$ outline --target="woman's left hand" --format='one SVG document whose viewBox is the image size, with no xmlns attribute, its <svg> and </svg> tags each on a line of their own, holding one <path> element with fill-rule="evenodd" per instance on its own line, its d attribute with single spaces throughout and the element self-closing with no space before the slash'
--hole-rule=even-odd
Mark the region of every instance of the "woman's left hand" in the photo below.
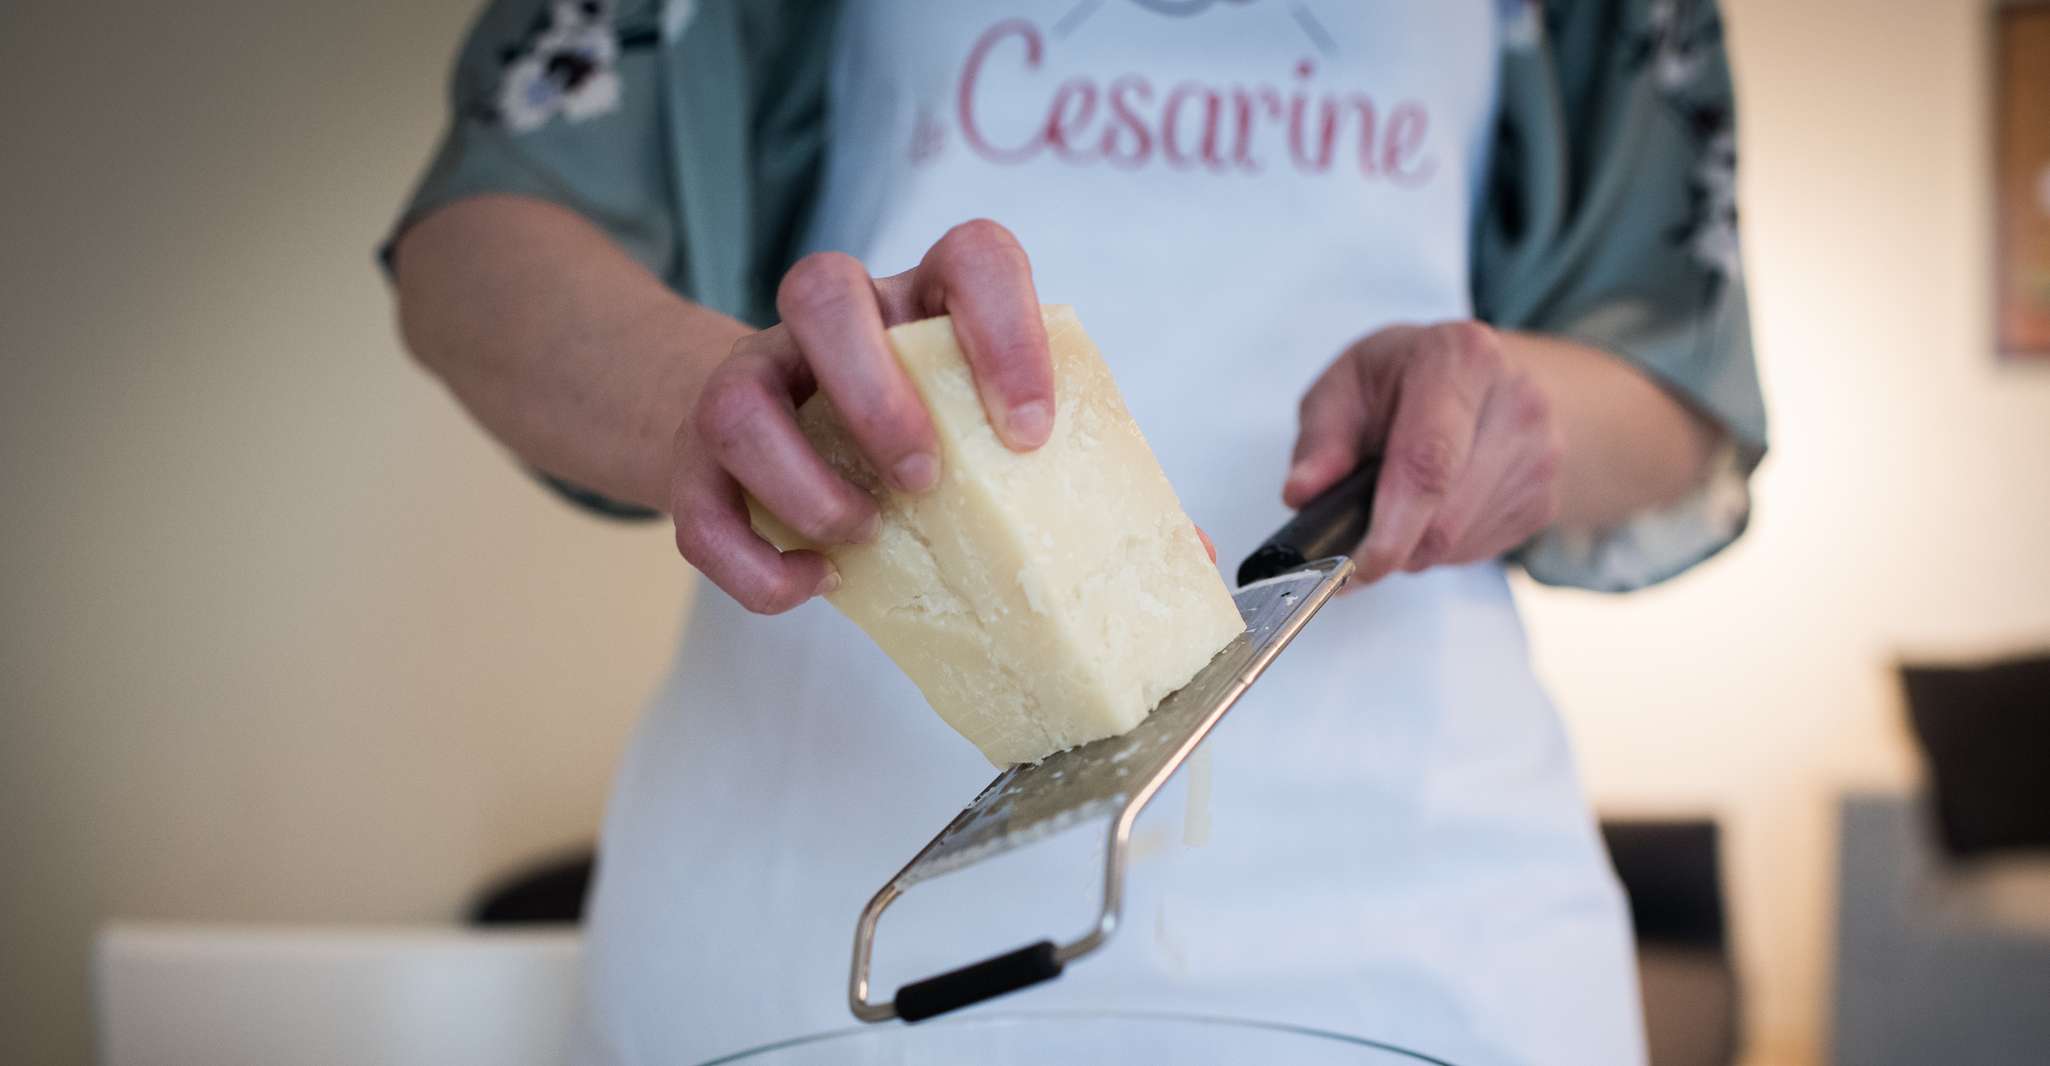
<svg viewBox="0 0 2050 1066">
<path fill-rule="evenodd" d="M 1297 509 L 1348 473 L 1367 455 L 1380 455 L 1382 464 L 1368 535 L 1353 553 L 1363 583 L 1394 572 L 1490 559 L 1512 550 L 1553 523 L 1559 513 L 1562 436 L 1547 396 L 1533 377 L 1516 366 L 1496 330 L 1478 322 L 1459 321 L 1427 326 L 1394 326 L 1369 335 L 1348 348 L 1313 384 L 1301 401 L 1299 433 L 1283 499 Z"/>
</svg>

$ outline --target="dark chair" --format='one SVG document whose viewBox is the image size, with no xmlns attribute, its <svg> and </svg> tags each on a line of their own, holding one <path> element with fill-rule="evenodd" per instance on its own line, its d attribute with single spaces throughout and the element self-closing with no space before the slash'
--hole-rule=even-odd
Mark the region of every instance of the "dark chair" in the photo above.
<svg viewBox="0 0 2050 1066">
<path fill-rule="evenodd" d="M 589 848 L 580 848 L 534 863 L 498 878 L 480 892 L 468 911 L 468 922 L 473 925 L 544 924 L 576 924 L 581 921 L 584 904 L 595 869 L 595 852 Z"/>
<path fill-rule="evenodd" d="M 1726 1066 L 1735 1061 L 1739 1047 L 1739 988 L 1728 944 L 1721 882 L 1718 826 L 1710 820 L 1615 820 L 1604 820 L 1601 829 L 1632 910 L 1651 1066 Z"/>
</svg>

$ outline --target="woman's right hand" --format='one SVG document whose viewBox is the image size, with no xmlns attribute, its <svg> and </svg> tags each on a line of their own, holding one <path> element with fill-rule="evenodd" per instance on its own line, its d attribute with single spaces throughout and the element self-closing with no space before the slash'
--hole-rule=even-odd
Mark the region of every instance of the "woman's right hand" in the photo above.
<svg viewBox="0 0 2050 1066">
<path fill-rule="evenodd" d="M 776 614 L 835 588 L 839 577 L 823 554 L 810 551 L 781 552 L 752 529 L 743 491 L 795 531 L 820 544 L 857 543 L 874 537 L 880 516 L 873 499 L 833 471 L 804 438 L 795 420 L 796 407 L 818 389 L 827 393 L 868 462 L 896 490 L 919 494 L 937 485 L 940 474 L 936 433 L 920 396 L 886 344 L 884 329 L 903 322 L 950 314 L 991 422 L 1008 447 L 1026 452 L 1046 442 L 1055 418 L 1051 359 L 1027 256 L 1012 233 L 992 221 L 976 220 L 952 228 L 910 272 L 873 280 L 857 259 L 833 252 L 806 256 L 785 275 L 777 295 L 780 325 L 741 337 L 702 383 L 694 408 L 677 429 L 672 454 L 670 507 L 682 556 L 751 612 Z"/>
</svg>

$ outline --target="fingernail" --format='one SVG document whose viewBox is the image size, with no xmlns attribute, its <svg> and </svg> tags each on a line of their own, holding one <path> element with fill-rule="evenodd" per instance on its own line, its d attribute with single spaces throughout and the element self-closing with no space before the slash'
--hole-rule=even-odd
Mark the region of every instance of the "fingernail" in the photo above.
<svg viewBox="0 0 2050 1066">
<path fill-rule="evenodd" d="M 828 596 L 839 588 L 841 583 L 841 578 L 837 569 L 830 567 L 815 589 L 814 595 L 823 597 Z"/>
<path fill-rule="evenodd" d="M 878 537 L 882 518 L 881 512 L 877 511 L 871 515 L 857 535 L 857 543 L 868 543 L 873 541 Z"/>
<path fill-rule="evenodd" d="M 1032 401 L 1012 408 L 1007 418 L 1007 424 L 1011 437 L 1018 443 L 1032 447 L 1042 445 L 1050 436 L 1053 418 L 1050 405 L 1042 401 Z"/>
<path fill-rule="evenodd" d="M 928 491 L 937 483 L 939 474 L 937 458 L 929 453 L 915 452 L 898 460 L 891 472 L 901 490 L 917 493 Z"/>
</svg>

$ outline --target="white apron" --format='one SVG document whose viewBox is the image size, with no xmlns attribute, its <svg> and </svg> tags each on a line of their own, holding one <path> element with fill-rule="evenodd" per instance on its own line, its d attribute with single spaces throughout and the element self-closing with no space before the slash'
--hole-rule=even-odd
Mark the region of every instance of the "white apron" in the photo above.
<svg viewBox="0 0 2050 1066">
<path fill-rule="evenodd" d="M 988 216 L 1014 229 L 1032 258 L 1043 301 L 1074 303 L 1190 514 L 1214 537 L 1226 570 L 1287 516 L 1279 500 L 1300 392 L 1347 343 L 1384 324 L 1470 316 L 1466 248 L 1493 120 L 1500 5 L 1489 0 L 849 0 L 831 83 L 832 142 L 824 202 L 808 243 L 855 253 L 878 275 L 908 269 L 951 224 Z M 1142 818 L 1124 926 L 1107 948 L 1003 1004 L 1021 1009 L 1084 1005 L 1194 1011 L 1308 1024 L 1407 1046 L 1459 1064 L 1631 1065 L 1643 1060 L 1628 925 L 1555 714 L 1535 680 L 1502 567 L 1490 564 L 1392 578 L 1329 605 L 1206 743 L 1214 782 L 1207 810 L 1191 811 L 1179 778 Z M 864 901 L 994 775 L 862 633 L 822 601 L 777 618 L 754 617 L 708 586 L 696 599 L 675 668 L 633 740 L 609 811 L 589 926 L 588 1005 L 579 1061 L 679 1066 L 776 1039 L 851 1024 L 844 1000 L 851 931 Z M 879 997 L 903 983 L 1042 938 L 1071 939 L 1094 919 L 1101 839 L 1092 830 L 917 887 L 883 919 L 876 962 Z"/>
</svg>

